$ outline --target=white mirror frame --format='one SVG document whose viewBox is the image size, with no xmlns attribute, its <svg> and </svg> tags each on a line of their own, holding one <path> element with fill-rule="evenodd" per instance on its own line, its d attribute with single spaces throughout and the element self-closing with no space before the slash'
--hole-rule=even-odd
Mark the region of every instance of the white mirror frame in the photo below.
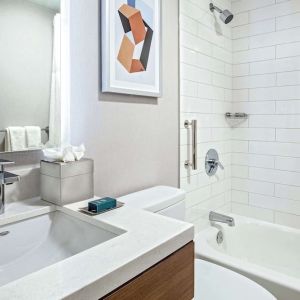
<svg viewBox="0 0 300 300">
<path fill-rule="evenodd" d="M 61 141 L 61 146 L 70 144 L 70 139 L 71 135 L 70 128 L 70 102 L 71 86 L 70 82 L 71 74 L 70 48 L 70 10 L 71 0 L 61 0 L 61 122 L 60 126 L 61 132 L 60 131 Z"/>
</svg>

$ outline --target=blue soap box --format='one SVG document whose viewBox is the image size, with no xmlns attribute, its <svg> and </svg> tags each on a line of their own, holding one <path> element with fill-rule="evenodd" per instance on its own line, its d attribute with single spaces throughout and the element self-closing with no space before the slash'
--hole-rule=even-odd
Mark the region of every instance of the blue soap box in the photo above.
<svg viewBox="0 0 300 300">
<path fill-rule="evenodd" d="M 106 197 L 101 199 L 90 201 L 88 204 L 88 211 L 95 213 L 101 213 L 101 212 L 115 208 L 116 208 L 117 204 L 117 203 L 116 199 L 108 197 Z"/>
</svg>

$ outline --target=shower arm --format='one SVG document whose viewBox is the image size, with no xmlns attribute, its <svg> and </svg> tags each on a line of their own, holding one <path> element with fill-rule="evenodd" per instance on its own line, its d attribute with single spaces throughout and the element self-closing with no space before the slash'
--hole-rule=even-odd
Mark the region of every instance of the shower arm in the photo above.
<svg viewBox="0 0 300 300">
<path fill-rule="evenodd" d="M 214 10 L 215 10 L 220 13 L 224 12 L 223 11 L 212 3 L 210 3 L 210 9 L 212 13 Z"/>
</svg>

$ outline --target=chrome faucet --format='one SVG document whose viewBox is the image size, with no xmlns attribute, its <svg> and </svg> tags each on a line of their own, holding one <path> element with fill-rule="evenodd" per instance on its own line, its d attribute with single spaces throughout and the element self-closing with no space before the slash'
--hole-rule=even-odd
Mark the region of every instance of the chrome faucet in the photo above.
<svg viewBox="0 0 300 300">
<path fill-rule="evenodd" d="M 234 218 L 221 214 L 211 211 L 209 214 L 209 220 L 213 222 L 218 222 L 225 223 L 232 227 L 236 225 L 235 224 Z"/>
<path fill-rule="evenodd" d="M 1 198 L 0 203 L 0 215 L 5 213 L 5 186 L 8 185 L 12 184 L 19 181 L 21 177 L 15 174 L 11 173 L 5 171 L 5 166 L 9 165 L 14 164 L 14 162 L 7 160 L 0 159 L 0 194 Z"/>
</svg>

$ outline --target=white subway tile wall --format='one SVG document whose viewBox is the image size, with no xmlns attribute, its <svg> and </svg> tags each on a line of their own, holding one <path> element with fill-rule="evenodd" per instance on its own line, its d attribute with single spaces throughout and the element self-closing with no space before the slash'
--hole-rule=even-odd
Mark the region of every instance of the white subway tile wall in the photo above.
<svg viewBox="0 0 300 300">
<path fill-rule="evenodd" d="M 208 214 L 211 209 L 226 212 L 231 211 L 231 129 L 224 117 L 225 112 L 232 110 L 232 75 L 234 71 L 232 67 L 232 46 L 231 27 L 226 26 L 209 11 L 209 0 L 180 0 L 180 25 L 181 31 L 180 35 L 181 87 L 181 153 L 180 157 L 181 165 L 181 187 L 188 192 L 186 200 L 186 219 L 195 224 L 197 231 L 208 225 Z M 183 127 L 184 120 L 198 119 L 198 171 L 187 170 L 183 164 L 191 155 L 191 143 L 190 132 Z M 225 167 L 225 171 L 218 171 L 217 176 L 209 177 L 205 174 L 204 160 L 207 150 L 214 148 L 220 153 L 220 159 Z M 231 0 L 218 0 L 214 4 L 231 9 Z"/>
<path fill-rule="evenodd" d="M 187 207 L 186 214 L 187 220 L 194 223 L 197 231 L 208 225 L 208 210 L 216 210 L 240 214 L 276 223 L 300 228 L 300 0 L 218 0 L 213 2 L 218 6 L 231 10 L 235 15 L 233 22 L 225 26 L 218 18 L 217 13 L 213 15 L 208 8 L 210 0 L 180 0 L 181 124 L 181 176 L 181 187 L 188 192 L 186 203 Z M 198 119 L 198 171 L 189 171 L 184 166 L 184 161 L 191 155 L 191 139 L 183 124 L 186 119 Z M 226 171 L 218 171 L 218 175 L 210 178 L 205 174 L 204 165 L 205 153 L 211 148 L 217 149 Z M 224 115 L 227 111 L 249 113 L 249 120 L 234 126 L 225 120 Z"/>
<path fill-rule="evenodd" d="M 233 53 L 233 111 L 243 111 L 250 114 L 249 121 L 241 127 L 233 128 L 232 133 L 232 212 L 265 220 L 276 223 L 300 228 L 300 4 L 300 0 L 279 1 L 272 0 L 260 1 L 239 0 L 232 2 L 232 11 L 237 15 L 232 25 Z M 248 143 L 243 148 L 239 143 Z"/>
</svg>

